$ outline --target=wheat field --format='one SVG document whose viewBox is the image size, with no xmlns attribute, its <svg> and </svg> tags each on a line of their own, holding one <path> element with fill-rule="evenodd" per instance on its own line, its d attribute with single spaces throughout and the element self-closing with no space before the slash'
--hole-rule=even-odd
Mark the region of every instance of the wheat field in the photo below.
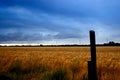
<svg viewBox="0 0 120 80">
<path fill-rule="evenodd" d="M 90 60 L 90 48 L 88 47 L 0 47 L 0 75 L 4 75 L 11 78 L 13 80 L 88 80 L 88 60 Z M 120 80 L 120 47 L 97 47 L 97 66 L 98 80 Z"/>
</svg>

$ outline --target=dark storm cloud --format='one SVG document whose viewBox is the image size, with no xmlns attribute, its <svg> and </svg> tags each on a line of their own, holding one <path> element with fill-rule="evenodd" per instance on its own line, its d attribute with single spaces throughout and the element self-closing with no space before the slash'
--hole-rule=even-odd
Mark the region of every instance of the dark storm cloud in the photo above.
<svg viewBox="0 0 120 80">
<path fill-rule="evenodd" d="M 92 1 L 86 0 L 75 0 L 77 1 L 71 0 L 65 0 L 67 1 L 61 0 L 49 0 L 51 1 L 47 0 L 8 0 L 10 1 L 6 0 L 2 0 L 1 2 L 1 6 L 5 8 L 6 7 L 21 7 L 25 8 L 34 12 L 35 11 L 39 13 L 41 11 L 45 12 L 49 14 L 59 15 L 63 15 L 71 17 L 75 17 L 83 19 L 86 18 L 84 19 L 90 18 L 94 18 L 102 22 L 105 22 L 110 24 L 112 21 L 112 23 L 116 23 L 119 24 L 120 16 L 117 14 L 120 13 L 119 9 L 120 7 L 120 1 L 112 0 L 111 1 L 105 0 L 107 1 L 101 0 L 90 0 Z"/>
<path fill-rule="evenodd" d="M 47 40 L 51 38 L 48 38 L 52 36 L 53 35 L 48 35 L 44 36 L 43 34 L 25 34 L 16 32 L 14 33 L 0 34 L 0 43 L 8 41 L 28 41 L 41 40 Z"/>
<path fill-rule="evenodd" d="M 91 29 L 94 29 L 98 35 L 98 39 L 99 39 L 109 36 L 107 37 L 112 37 L 112 35 L 118 35 L 120 34 L 118 30 L 120 25 L 120 14 L 119 16 L 120 10 L 120 1 L 112 0 L 111 1 L 107 0 L 0 0 L 0 40 L 1 42 L 8 41 L 25 41 L 29 40 L 33 41 L 38 40 L 59 39 L 65 39 L 74 38 L 79 39 L 79 38 L 83 39 L 87 36 L 88 36 L 87 32 Z M 117 41 L 119 39 L 118 36 L 116 37 Z M 101 32 L 102 30 L 102 34 Z"/>
<path fill-rule="evenodd" d="M 26 37 L 25 37 L 20 33 L 8 33 L 6 34 L 0 34 L 0 42 L 9 41 L 22 41 L 26 39 Z"/>
</svg>

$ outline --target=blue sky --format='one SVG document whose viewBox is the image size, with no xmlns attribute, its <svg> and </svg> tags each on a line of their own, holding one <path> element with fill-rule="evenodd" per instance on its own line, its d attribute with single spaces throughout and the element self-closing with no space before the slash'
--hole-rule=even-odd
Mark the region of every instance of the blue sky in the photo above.
<svg viewBox="0 0 120 80">
<path fill-rule="evenodd" d="M 120 1 L 118 0 L 0 0 L 0 44 L 28 44 L 32 44 L 30 43 L 37 44 L 88 44 L 89 42 L 89 30 L 95 30 L 96 32 L 96 37 L 97 43 L 103 43 L 108 41 L 112 41 L 119 42 L 120 38 Z"/>
</svg>

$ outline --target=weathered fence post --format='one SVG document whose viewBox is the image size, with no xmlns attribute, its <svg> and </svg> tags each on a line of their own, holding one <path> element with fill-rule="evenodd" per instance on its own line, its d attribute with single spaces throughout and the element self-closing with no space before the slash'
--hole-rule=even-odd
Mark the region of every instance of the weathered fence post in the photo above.
<svg viewBox="0 0 120 80">
<path fill-rule="evenodd" d="M 91 61 L 88 61 L 88 80 L 98 80 L 97 75 L 96 62 L 96 50 L 95 37 L 95 33 L 92 29 L 90 32 L 90 43 L 91 57 Z"/>
</svg>

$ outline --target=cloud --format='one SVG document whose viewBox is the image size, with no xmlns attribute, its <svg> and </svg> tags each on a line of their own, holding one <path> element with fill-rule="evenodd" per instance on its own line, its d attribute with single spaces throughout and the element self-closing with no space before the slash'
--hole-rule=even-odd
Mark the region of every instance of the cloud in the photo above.
<svg viewBox="0 0 120 80">
<path fill-rule="evenodd" d="M 0 43 L 6 42 L 9 41 L 21 41 L 19 42 L 24 41 L 36 41 L 41 40 L 39 41 L 44 40 L 48 40 L 49 39 L 50 41 L 51 37 L 55 36 L 54 35 L 43 33 L 42 33 L 34 34 L 36 33 L 32 34 L 26 34 L 18 32 L 16 32 L 14 33 L 0 34 Z"/>
<path fill-rule="evenodd" d="M 9 10 L 18 12 L 18 16 L 21 15 L 20 17 L 27 17 L 23 14 L 29 13 L 29 11 L 39 13 L 43 12 L 45 13 L 59 16 L 60 15 L 66 16 L 74 18 L 76 18 L 86 21 L 84 22 L 88 22 L 87 18 L 88 19 L 90 18 L 95 19 L 105 24 L 110 24 L 108 25 L 115 24 L 119 24 L 120 15 L 119 17 L 118 13 L 120 13 L 119 8 L 120 8 L 119 1 L 111 0 L 112 1 L 105 0 L 107 1 L 101 0 L 90 0 L 92 1 L 86 0 L 74 0 L 76 1 L 72 0 L 49 0 L 51 1 L 45 0 L 28 0 L 30 1 L 26 0 L 25 1 L 23 0 L 19 0 L 15 1 L 17 0 L 6 1 L 2 0 L 1 3 L 1 4 L 5 6 L 5 7 L 2 8 L 9 7 L 13 7 Z M 32 14 L 35 15 L 37 14 Z"/>
<path fill-rule="evenodd" d="M 114 40 L 119 40 L 118 36 L 120 34 L 118 30 L 119 30 L 120 22 L 120 15 L 117 15 L 120 13 L 119 8 L 120 8 L 119 3 L 119 2 L 111 0 L 111 1 L 105 0 L 107 1 L 101 0 L 75 0 L 49 0 L 51 1 L 45 0 L 9 0 L 11 1 L 5 0 L 1 0 L 0 3 L 0 42 L 13 41 L 26 41 L 31 40 L 29 41 L 46 40 L 50 40 L 57 39 L 61 40 L 66 39 L 80 39 L 80 40 L 89 42 L 87 38 L 88 37 L 89 37 L 88 31 L 92 29 L 96 31 L 97 37 L 97 41 L 100 42 L 105 42 L 106 38 L 113 37 L 116 39 Z"/>
</svg>

